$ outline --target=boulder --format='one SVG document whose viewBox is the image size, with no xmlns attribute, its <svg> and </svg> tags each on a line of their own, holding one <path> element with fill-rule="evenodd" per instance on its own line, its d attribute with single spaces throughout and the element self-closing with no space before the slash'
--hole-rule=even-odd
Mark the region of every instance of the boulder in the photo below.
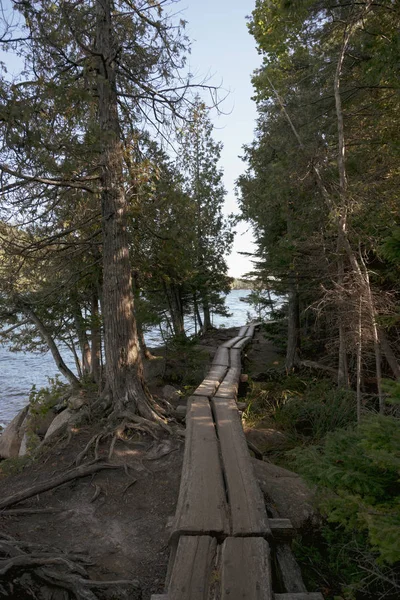
<svg viewBox="0 0 400 600">
<path fill-rule="evenodd" d="M 5 459 L 18 457 L 23 435 L 21 431 L 22 425 L 29 410 L 29 406 L 25 406 L 7 426 L 0 437 L 0 457 Z"/>
<path fill-rule="evenodd" d="M 178 390 L 172 386 L 170 385 L 165 385 L 163 388 L 162 392 L 163 398 L 172 404 L 179 404 L 180 400 L 180 395 Z"/>
<path fill-rule="evenodd" d="M 25 456 L 28 452 L 28 435 L 26 431 L 25 431 L 22 438 L 19 450 L 19 455 L 17 456 L 21 457 Z"/>
<path fill-rule="evenodd" d="M 245 434 L 247 439 L 259 449 L 263 453 L 275 449 L 282 449 L 286 444 L 286 438 L 284 434 L 274 429 L 266 428 L 259 429 L 247 428 L 245 426 Z"/>
<path fill-rule="evenodd" d="M 78 410 L 88 402 L 86 401 L 88 401 L 83 392 L 79 393 L 71 396 L 68 400 L 68 408 L 71 410 L 77 411 Z"/>
<path fill-rule="evenodd" d="M 52 435 L 56 433 L 60 433 L 64 428 L 65 430 L 69 422 L 72 418 L 72 412 L 67 408 L 60 413 L 54 418 L 47 431 L 44 439 L 46 439 Z"/>
<path fill-rule="evenodd" d="M 303 530 L 318 524 L 318 517 L 313 507 L 314 495 L 313 490 L 308 487 L 299 475 L 288 470 L 266 462 L 255 459 L 251 459 L 253 464 L 256 477 L 266 500 L 266 502 L 280 518 L 286 518 L 290 519 L 294 528 L 298 530 Z"/>
</svg>

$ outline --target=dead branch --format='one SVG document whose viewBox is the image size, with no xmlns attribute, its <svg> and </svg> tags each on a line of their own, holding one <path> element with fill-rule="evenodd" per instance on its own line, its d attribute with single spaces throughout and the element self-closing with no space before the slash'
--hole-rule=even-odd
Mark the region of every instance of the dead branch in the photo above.
<svg viewBox="0 0 400 600">
<path fill-rule="evenodd" d="M 64 474 L 54 478 L 25 489 L 0 501 L 0 510 L 18 503 L 22 501 L 60 486 L 75 479 L 84 477 L 95 474 L 99 471 L 109 469 L 117 469 L 122 467 L 105 463 L 96 463 L 85 466 L 81 466 L 71 470 Z"/>
</svg>

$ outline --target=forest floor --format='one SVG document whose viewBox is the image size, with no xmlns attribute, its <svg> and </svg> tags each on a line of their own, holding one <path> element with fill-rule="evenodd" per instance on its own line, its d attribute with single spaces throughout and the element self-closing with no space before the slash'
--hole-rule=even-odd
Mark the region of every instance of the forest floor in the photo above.
<svg viewBox="0 0 400 600">
<path fill-rule="evenodd" d="M 8 515 L 0 512 L 0 528 L 2 533 L 11 538 L 54 548 L 66 553 L 86 557 L 92 564 L 86 568 L 91 580 L 139 580 L 143 600 L 148 600 L 152 594 L 162 593 L 169 558 L 168 537 L 168 521 L 174 514 L 178 495 L 183 454 L 183 442 L 177 439 L 169 438 L 156 441 L 145 435 L 138 435 L 129 440 L 117 441 L 112 458 L 108 461 L 109 441 L 98 448 L 105 461 L 121 468 L 99 472 L 90 477 L 78 479 L 19 503 L 11 508 L 39 510 L 43 512 Z M 19 491 L 61 474 L 73 466 L 77 456 L 96 432 L 96 426 L 85 426 L 73 431 L 69 442 L 61 441 L 19 472 L 18 460 L 12 469 L 8 460 L 8 471 L 0 465 L 0 498 L 4 498 Z M 277 364 L 282 360 L 262 333 L 257 333 L 245 359 L 246 368 L 255 373 Z M 237 329 L 213 330 L 201 340 L 197 375 L 199 384 L 216 349 L 223 342 L 237 334 Z M 166 366 L 160 359 L 152 361 L 153 376 L 149 383 L 153 394 L 161 394 L 163 385 L 170 382 L 160 378 L 161 371 L 166 372 Z M 188 387 L 183 380 L 180 387 L 188 393 L 196 383 L 192 378 Z M 163 354 L 163 350 L 154 350 L 156 354 Z M 60 512 L 44 512 L 53 508 Z M 15 598 L 25 600 L 20 593 Z"/>
</svg>

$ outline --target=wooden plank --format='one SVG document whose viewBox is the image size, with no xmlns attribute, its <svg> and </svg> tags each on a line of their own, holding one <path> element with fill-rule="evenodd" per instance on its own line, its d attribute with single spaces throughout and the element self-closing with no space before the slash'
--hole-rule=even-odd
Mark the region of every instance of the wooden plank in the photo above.
<svg viewBox="0 0 400 600">
<path fill-rule="evenodd" d="M 322 594 L 318 592 L 312 593 L 305 592 L 303 593 L 290 593 L 274 594 L 274 600 L 325 600 Z"/>
<path fill-rule="evenodd" d="M 238 336 L 242 337 L 246 335 L 248 328 L 247 324 L 246 326 L 242 326 L 239 331 Z"/>
<path fill-rule="evenodd" d="M 230 366 L 229 355 L 229 350 L 228 348 L 224 348 L 220 346 L 217 351 L 214 357 L 212 365 L 219 365 L 223 366 L 228 367 Z"/>
<path fill-rule="evenodd" d="M 247 333 L 246 331 L 246 336 L 253 338 L 254 336 L 255 329 L 255 325 L 253 324 L 251 324 L 248 328 Z"/>
<path fill-rule="evenodd" d="M 228 493 L 228 499 L 231 511 L 232 536 L 250 536 L 255 535 L 264 536 L 271 535 L 268 519 L 261 490 L 256 480 L 239 414 L 234 398 L 221 398 L 213 397 L 212 404 L 220 444 L 224 474 Z"/>
<path fill-rule="evenodd" d="M 209 401 L 207 397 L 191 396 L 188 401 L 188 407 L 186 419 L 186 438 L 180 488 L 176 512 L 171 534 L 172 539 L 181 534 L 208 534 L 220 536 L 228 533 L 229 529 L 227 514 L 226 498 L 217 438 Z"/>
<path fill-rule="evenodd" d="M 237 336 L 233 338 L 222 344 L 222 347 L 229 348 L 230 348 L 240 341 L 241 340 L 243 336 Z"/>
<path fill-rule="evenodd" d="M 278 544 L 276 550 L 276 556 L 279 568 L 284 589 L 290 593 L 303 593 L 308 591 L 303 581 L 300 568 L 296 561 L 290 546 L 291 545 L 287 544 Z"/>
<path fill-rule="evenodd" d="M 229 350 L 230 358 L 230 366 L 236 368 L 241 368 L 241 350 L 239 349 L 231 349 Z"/>
<path fill-rule="evenodd" d="M 242 340 L 237 343 L 232 347 L 235 349 L 242 349 L 251 342 L 252 338 L 247 336 L 243 338 L 242 339 Z"/>
<path fill-rule="evenodd" d="M 212 397 L 215 393 L 221 382 L 224 378 L 227 372 L 227 366 L 213 366 L 209 371 L 200 386 L 195 390 L 194 395 Z"/>
<path fill-rule="evenodd" d="M 232 398 L 232 397 L 236 399 L 237 395 L 241 368 L 230 368 L 215 394 L 215 397 L 222 398 Z"/>
<path fill-rule="evenodd" d="M 273 538 L 277 541 L 285 542 L 290 540 L 296 535 L 296 531 L 293 527 L 290 519 L 278 518 L 270 518 L 269 523 L 271 530 Z"/>
<path fill-rule="evenodd" d="M 212 577 L 214 568 L 217 543 L 215 539 L 208 536 L 182 536 L 179 541 L 175 562 L 172 572 L 168 590 L 168 597 L 172 600 L 208 600 L 209 591 L 212 581 Z"/>
<path fill-rule="evenodd" d="M 270 561 L 270 553 L 268 544 L 263 538 L 227 538 L 224 542 L 222 550 L 221 596 L 221 600 L 272 600 L 273 596 L 271 584 L 272 579 Z"/>
</svg>

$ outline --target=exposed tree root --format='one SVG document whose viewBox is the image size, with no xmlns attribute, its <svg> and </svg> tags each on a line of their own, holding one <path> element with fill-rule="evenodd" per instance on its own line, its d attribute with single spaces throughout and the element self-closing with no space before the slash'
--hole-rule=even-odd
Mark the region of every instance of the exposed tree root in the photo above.
<svg viewBox="0 0 400 600">
<path fill-rule="evenodd" d="M 63 589 L 69 592 L 64 592 L 63 597 L 72 598 L 79 600 L 98 600 L 98 596 L 92 590 L 100 589 L 115 588 L 119 586 L 128 586 L 134 597 L 139 597 L 140 591 L 140 585 L 137 580 L 91 581 L 84 565 L 93 564 L 80 556 L 66 553 L 57 549 L 21 541 L 4 534 L 0 534 L 0 574 L 2 578 L 2 588 L 6 593 L 10 592 L 10 597 L 16 597 L 15 592 L 27 588 L 34 598 L 53 598 L 52 590 Z M 47 584 L 48 592 L 43 593 L 43 584 Z M 114 590 L 116 595 L 118 597 L 118 590 Z M 72 591 L 72 596 L 68 593 Z"/>
<path fill-rule="evenodd" d="M 0 511 L 0 517 L 27 515 L 36 514 L 53 514 L 62 513 L 75 512 L 71 509 L 62 509 L 54 508 L 48 507 L 50 508 L 40 508 L 36 509 L 32 508 L 27 508 L 3 510 Z"/>
<path fill-rule="evenodd" d="M 94 461 L 100 460 L 99 450 L 100 444 L 110 438 L 111 440 L 107 455 L 109 461 L 112 458 L 117 440 L 128 441 L 132 432 L 136 432 L 150 436 L 155 440 L 159 440 L 164 436 L 166 431 L 171 436 L 180 438 L 184 437 L 184 431 L 178 426 L 173 428 L 163 421 L 159 421 L 155 422 L 130 412 L 126 411 L 118 415 L 119 425 L 113 425 L 112 422 L 115 422 L 116 415 L 100 433 L 98 433 L 91 438 L 83 449 L 77 456 L 75 460 L 75 465 L 79 467 L 94 447 Z"/>
<path fill-rule="evenodd" d="M 25 489 L 1 500 L 0 501 L 0 510 L 8 507 L 27 499 L 60 486 L 72 480 L 94 474 L 99 471 L 107 469 L 117 469 L 122 467 L 105 463 L 94 463 L 72 469 L 63 474 Z"/>
</svg>

